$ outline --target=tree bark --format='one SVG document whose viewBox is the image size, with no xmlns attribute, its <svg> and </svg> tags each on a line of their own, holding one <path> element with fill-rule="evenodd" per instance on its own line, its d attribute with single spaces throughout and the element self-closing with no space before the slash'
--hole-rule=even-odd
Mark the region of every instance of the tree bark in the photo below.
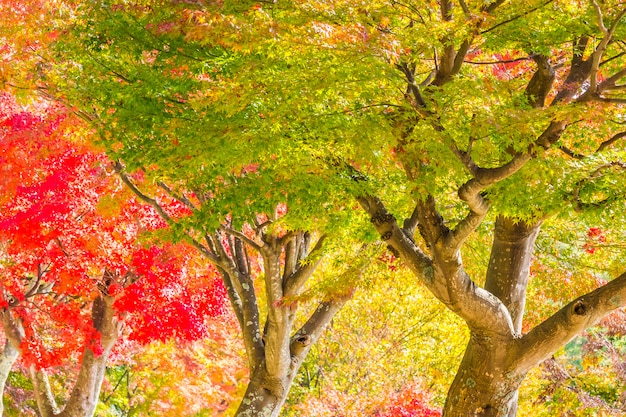
<svg viewBox="0 0 626 417">
<path fill-rule="evenodd" d="M 472 334 L 459 369 L 448 393 L 443 415 L 447 417 L 494 417 L 515 416 L 517 409 L 517 392 L 525 374 L 511 368 L 511 363 L 514 355 L 509 346 L 511 342 L 494 336 L 477 335 Z"/>
<path fill-rule="evenodd" d="M 515 416 L 517 412 L 518 389 L 526 372 L 510 366 L 515 357 L 510 338 L 499 338 L 484 332 L 473 332 L 457 374 L 449 392 L 444 412 L 445 416 L 459 416 L 468 410 L 476 416 Z M 540 222 L 530 223 L 516 222 L 499 215 L 496 220 L 494 231 L 494 239 L 484 289 L 499 298 L 509 312 L 513 326 L 513 335 L 516 339 L 521 336 L 522 325 L 531 260 L 534 245 L 540 226 Z"/>
<path fill-rule="evenodd" d="M 0 396 L 2 396 L 5 390 L 6 382 L 13 365 L 19 356 L 20 353 L 19 350 L 14 347 L 7 338 L 4 349 L 0 355 Z M 3 417 L 4 405 L 3 401 L 0 401 L 0 417 Z"/>
<path fill-rule="evenodd" d="M 304 325 L 291 337 L 289 346 L 290 358 L 289 362 L 284 368 L 280 368 L 281 377 L 270 374 L 264 362 L 253 371 L 244 397 L 234 417 L 277 417 L 280 413 L 285 402 L 294 379 L 309 351 L 314 344 L 318 340 L 324 329 L 330 321 L 351 296 L 345 296 L 322 302 Z"/>
</svg>

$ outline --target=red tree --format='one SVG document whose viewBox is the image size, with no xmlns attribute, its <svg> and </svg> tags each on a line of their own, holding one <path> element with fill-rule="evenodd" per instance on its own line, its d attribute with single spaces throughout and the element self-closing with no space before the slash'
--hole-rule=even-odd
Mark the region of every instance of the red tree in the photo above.
<svg viewBox="0 0 626 417">
<path fill-rule="evenodd" d="M 0 184 L 0 287 L 0 315 L 7 341 L 2 357 L 2 388 L 9 369 L 20 353 L 30 369 L 40 413 L 44 416 L 88 416 L 94 413 L 108 355 L 122 333 L 122 324 L 126 323 L 131 330 L 129 337 L 142 343 L 174 337 L 185 340 L 193 340 L 206 336 L 205 318 L 221 313 L 224 290 L 214 271 L 195 261 L 192 250 L 185 244 L 158 246 L 141 237 L 146 232 L 162 228 L 166 225 L 151 208 L 142 205 L 125 193 L 105 156 L 79 143 L 76 135 L 80 128 L 62 108 L 52 107 L 23 111 L 10 95 L 0 96 L 0 175 L 7 180 Z M 53 367 L 76 353 L 81 356 L 81 368 L 72 392 L 63 411 L 59 412 L 42 369 Z M 168 206 L 172 216 L 178 216 L 184 208 L 173 204 Z"/>
</svg>

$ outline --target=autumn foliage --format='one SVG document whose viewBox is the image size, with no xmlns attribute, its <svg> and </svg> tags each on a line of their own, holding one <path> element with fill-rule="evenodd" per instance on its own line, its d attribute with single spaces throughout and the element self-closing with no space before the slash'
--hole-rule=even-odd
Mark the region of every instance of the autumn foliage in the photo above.
<svg viewBox="0 0 626 417">
<path fill-rule="evenodd" d="M 98 352 L 97 340 L 87 306 L 99 292 L 117 297 L 116 310 L 129 328 L 129 338 L 143 343 L 175 337 L 181 340 L 196 340 L 207 335 L 205 317 L 219 315 L 223 307 L 224 290 L 214 271 L 196 261 L 191 250 L 185 243 L 156 246 L 141 236 L 166 225 L 152 209 L 139 203 L 123 189 L 106 156 L 80 142 L 80 126 L 61 107 L 45 106 L 41 109 L 22 110 L 12 97 L 6 94 L 1 97 L 0 169 L 7 180 L 2 184 L 0 221 L 3 309 L 10 307 L 22 320 L 25 332 L 23 358 L 42 367 L 52 367 L 59 364 L 69 355 L 82 350 L 87 342 Z"/>
</svg>

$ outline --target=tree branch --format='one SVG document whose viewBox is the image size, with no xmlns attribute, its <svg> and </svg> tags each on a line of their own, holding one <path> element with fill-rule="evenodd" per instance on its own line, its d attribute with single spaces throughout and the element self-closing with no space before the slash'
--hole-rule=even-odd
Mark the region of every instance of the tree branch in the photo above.
<svg viewBox="0 0 626 417">
<path fill-rule="evenodd" d="M 351 298 L 351 294 L 341 297 L 335 298 L 321 302 L 301 328 L 291 337 L 290 348 L 291 355 L 301 360 L 305 357 L 308 351 L 311 347 L 319 338 L 324 329 L 335 315 L 345 304 Z"/>
<path fill-rule="evenodd" d="M 619 22 L 626 13 L 626 8 L 621 11 L 613 23 L 610 28 L 606 28 L 603 19 L 602 11 L 596 0 L 592 0 L 592 3 L 596 12 L 597 21 L 600 29 L 604 35 L 598 46 L 591 57 L 592 61 L 590 73 L 590 84 L 588 92 L 593 95 L 598 93 L 598 88 L 597 79 L 599 66 L 607 46 L 611 40 Z"/>
<path fill-rule="evenodd" d="M 605 285 L 572 301 L 556 313 L 521 338 L 517 343 L 517 348 L 520 358 L 516 367 L 520 372 L 524 372 L 547 358 L 574 337 L 588 327 L 592 326 L 613 310 L 626 305 L 626 272 Z"/>
<path fill-rule="evenodd" d="M 490 207 L 490 203 L 481 193 L 489 186 L 507 178 L 519 171 L 531 158 L 530 153 L 516 154 L 511 161 L 500 167 L 487 169 L 473 166 L 474 177 L 461 186 L 458 192 L 459 198 L 467 203 L 470 209 L 470 213 L 462 220 L 458 224 L 446 238 L 446 243 L 451 248 L 457 250 L 467 238 L 482 222 L 487 214 Z"/>
<path fill-rule="evenodd" d="M 124 168 L 120 161 L 115 161 L 114 168 L 124 183 L 140 200 L 154 208 L 157 213 L 170 225 L 173 223 L 173 219 L 168 215 L 160 204 L 154 199 L 143 193 L 132 181 L 124 170 Z M 192 236 L 187 233 L 188 238 L 192 245 L 197 249 L 210 261 L 216 264 L 220 263 L 220 258 L 213 253 L 208 248 L 203 245 Z"/>
<path fill-rule="evenodd" d="M 31 381 L 33 385 L 33 391 L 37 404 L 38 409 L 42 417 L 54 417 L 60 412 L 54 396 L 46 373 L 37 369 L 34 364 L 29 367 Z"/>
<path fill-rule="evenodd" d="M 310 277 L 318 266 L 322 259 L 323 246 L 326 236 L 322 235 L 318 240 L 315 246 L 306 257 L 306 258 L 300 261 L 295 271 L 283 280 L 283 297 L 292 297 L 297 295 L 302 287 Z"/>
<path fill-rule="evenodd" d="M 508 19 L 480 32 L 481 35 L 492 31 L 501 26 L 505 25 L 514 21 L 520 18 L 524 17 L 533 12 L 538 10 L 543 7 L 553 2 L 555 0 L 549 0 L 544 3 L 540 5 L 530 9 L 520 14 Z M 496 7 L 502 4 L 506 0 L 499 0 L 487 6 L 484 10 L 488 13 L 491 13 Z M 495 5 L 495 7 L 491 6 Z"/>
<path fill-rule="evenodd" d="M 525 90 L 525 94 L 531 107 L 536 108 L 544 107 L 546 98 L 552 88 L 555 77 L 555 71 L 551 64 L 550 65 L 549 57 L 538 54 L 532 54 L 531 57 L 537 64 L 537 69 L 531 78 Z"/>
<path fill-rule="evenodd" d="M 253 240 L 248 237 L 243 233 L 239 231 L 234 230 L 223 225 L 221 225 L 220 230 L 227 234 L 234 236 L 239 239 L 243 241 L 250 246 L 259 252 L 264 243 L 262 242 L 258 242 Z"/>
<path fill-rule="evenodd" d="M 595 154 L 601 152 L 607 148 L 620 139 L 626 137 L 626 131 L 613 135 L 610 139 L 609 139 L 601 143 L 598 147 L 592 154 Z M 564 153 L 572 158 L 576 159 L 581 160 L 587 157 L 587 155 L 577 153 L 564 146 L 560 146 L 559 149 Z"/>
<path fill-rule="evenodd" d="M 160 188 L 164 190 L 169 196 L 175 199 L 183 204 L 191 210 L 196 212 L 197 208 L 187 197 L 183 195 L 179 195 L 172 190 L 168 185 L 161 181 L 160 181 L 156 183 Z"/>
</svg>

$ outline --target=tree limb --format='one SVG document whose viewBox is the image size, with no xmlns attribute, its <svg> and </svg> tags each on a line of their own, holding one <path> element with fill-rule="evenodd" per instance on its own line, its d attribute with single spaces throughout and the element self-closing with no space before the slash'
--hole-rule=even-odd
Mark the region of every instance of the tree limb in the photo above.
<svg viewBox="0 0 626 417">
<path fill-rule="evenodd" d="M 621 11 L 609 29 L 606 27 L 603 20 L 602 10 L 596 0 L 592 0 L 592 3 L 596 12 L 597 21 L 600 29 L 604 35 L 598 46 L 591 57 L 592 60 L 590 74 L 590 85 L 588 91 L 592 95 L 598 93 L 598 88 L 597 79 L 599 66 L 607 46 L 611 40 L 619 22 L 626 13 L 626 8 Z"/>
<path fill-rule="evenodd" d="M 555 71 L 551 64 L 550 65 L 549 57 L 538 54 L 532 54 L 531 57 L 537 64 L 537 69 L 531 78 L 525 90 L 525 94 L 531 107 L 536 108 L 544 107 L 546 98 L 552 87 L 555 77 Z"/>
<path fill-rule="evenodd" d="M 310 348 L 319 338 L 324 329 L 335 315 L 345 304 L 351 298 L 351 294 L 341 297 L 335 298 L 321 302 L 301 328 L 291 337 L 290 348 L 291 355 L 303 359 Z"/>
<path fill-rule="evenodd" d="M 613 310 L 626 305 L 626 273 L 623 274 L 601 287 L 572 301 L 552 316 L 534 328 L 517 342 L 517 349 L 520 356 L 516 367 L 522 371 L 526 371 L 550 356 L 557 350 L 578 334 L 588 327 L 592 326 Z"/>
<path fill-rule="evenodd" d="M 140 200 L 154 208 L 157 213 L 170 225 L 173 223 L 173 219 L 168 215 L 160 204 L 155 199 L 148 196 L 141 191 L 132 181 L 124 170 L 124 168 L 120 161 L 115 161 L 114 168 L 124 183 Z M 206 247 L 199 242 L 194 237 L 187 233 L 188 238 L 192 245 L 197 249 L 210 261 L 216 264 L 220 262 L 220 259 Z"/>
<path fill-rule="evenodd" d="M 258 242 L 251 239 L 241 232 L 230 228 L 223 225 L 221 225 L 220 230 L 227 234 L 234 236 L 243 241 L 250 246 L 256 250 L 259 251 L 263 245 L 263 242 L 260 241 Z"/>
<path fill-rule="evenodd" d="M 168 185 L 161 181 L 156 184 L 162 189 L 171 197 L 180 202 L 193 211 L 197 211 L 197 207 L 183 194 L 179 195 L 172 190 Z"/>
</svg>

